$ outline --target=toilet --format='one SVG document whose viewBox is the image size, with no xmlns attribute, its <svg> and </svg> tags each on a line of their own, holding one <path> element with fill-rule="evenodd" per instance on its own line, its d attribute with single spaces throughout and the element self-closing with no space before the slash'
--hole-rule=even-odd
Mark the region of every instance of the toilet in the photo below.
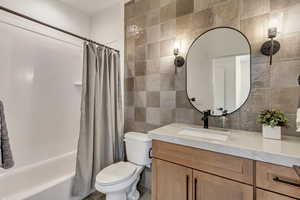
<svg viewBox="0 0 300 200">
<path fill-rule="evenodd" d="M 106 194 L 106 200 L 139 200 L 140 195 L 137 189 L 137 185 L 140 179 L 140 175 L 146 166 L 150 168 L 151 162 L 150 153 L 152 146 L 152 142 L 147 134 L 134 132 L 130 132 L 125 135 L 125 144 L 128 162 L 119 162 L 111 165 L 105 168 L 97 175 L 96 179 L 95 188 L 100 192 Z"/>
</svg>

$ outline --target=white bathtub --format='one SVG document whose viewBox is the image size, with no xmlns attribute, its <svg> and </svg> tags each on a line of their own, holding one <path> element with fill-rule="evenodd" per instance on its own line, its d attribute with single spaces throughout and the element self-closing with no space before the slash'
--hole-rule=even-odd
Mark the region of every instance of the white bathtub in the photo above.
<svg viewBox="0 0 300 200">
<path fill-rule="evenodd" d="M 70 193 L 71 189 L 72 181 L 75 174 L 76 156 L 76 152 L 71 152 L 64 155 L 57 157 L 28 166 L 12 170 L 4 174 L 0 175 L 0 200 L 77 200 L 80 198 L 72 198 Z"/>
</svg>

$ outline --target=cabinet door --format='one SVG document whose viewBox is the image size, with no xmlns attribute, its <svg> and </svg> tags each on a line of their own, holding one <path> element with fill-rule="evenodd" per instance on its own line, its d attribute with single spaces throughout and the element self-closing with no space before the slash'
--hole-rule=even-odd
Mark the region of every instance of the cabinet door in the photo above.
<svg viewBox="0 0 300 200">
<path fill-rule="evenodd" d="M 153 159 L 152 192 L 152 200 L 192 200 L 192 169 L 157 159 Z"/>
<path fill-rule="evenodd" d="M 257 200 L 295 200 L 295 199 L 288 197 L 277 194 L 270 192 L 265 191 L 263 190 L 257 189 L 256 192 Z"/>
<path fill-rule="evenodd" d="M 253 200 L 253 187 L 251 186 L 240 183 L 226 179 L 216 176 L 204 173 L 194 170 L 193 173 L 193 194 L 194 200 Z"/>
</svg>

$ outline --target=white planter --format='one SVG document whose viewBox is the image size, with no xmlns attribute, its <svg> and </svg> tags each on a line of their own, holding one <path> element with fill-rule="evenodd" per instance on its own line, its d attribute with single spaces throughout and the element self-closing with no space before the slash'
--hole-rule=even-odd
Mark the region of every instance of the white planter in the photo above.
<svg viewBox="0 0 300 200">
<path fill-rule="evenodd" d="M 282 139 L 281 128 L 280 126 L 273 127 L 265 125 L 263 125 L 263 137 L 269 139 L 273 139 L 280 140 Z"/>
</svg>

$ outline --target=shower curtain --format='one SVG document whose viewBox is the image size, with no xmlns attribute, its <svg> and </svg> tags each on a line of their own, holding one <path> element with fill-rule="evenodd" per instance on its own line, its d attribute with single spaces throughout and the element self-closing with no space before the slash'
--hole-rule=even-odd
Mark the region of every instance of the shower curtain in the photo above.
<svg viewBox="0 0 300 200">
<path fill-rule="evenodd" d="M 120 55 L 115 51 L 110 49 L 86 42 L 84 45 L 84 66 L 83 71 L 82 94 L 80 132 L 79 138 L 75 178 L 72 192 L 74 196 L 80 196 L 84 197 L 94 190 L 95 179 L 100 170 L 117 161 L 123 160 L 123 120 L 123 108 L 121 88 Z"/>
</svg>

